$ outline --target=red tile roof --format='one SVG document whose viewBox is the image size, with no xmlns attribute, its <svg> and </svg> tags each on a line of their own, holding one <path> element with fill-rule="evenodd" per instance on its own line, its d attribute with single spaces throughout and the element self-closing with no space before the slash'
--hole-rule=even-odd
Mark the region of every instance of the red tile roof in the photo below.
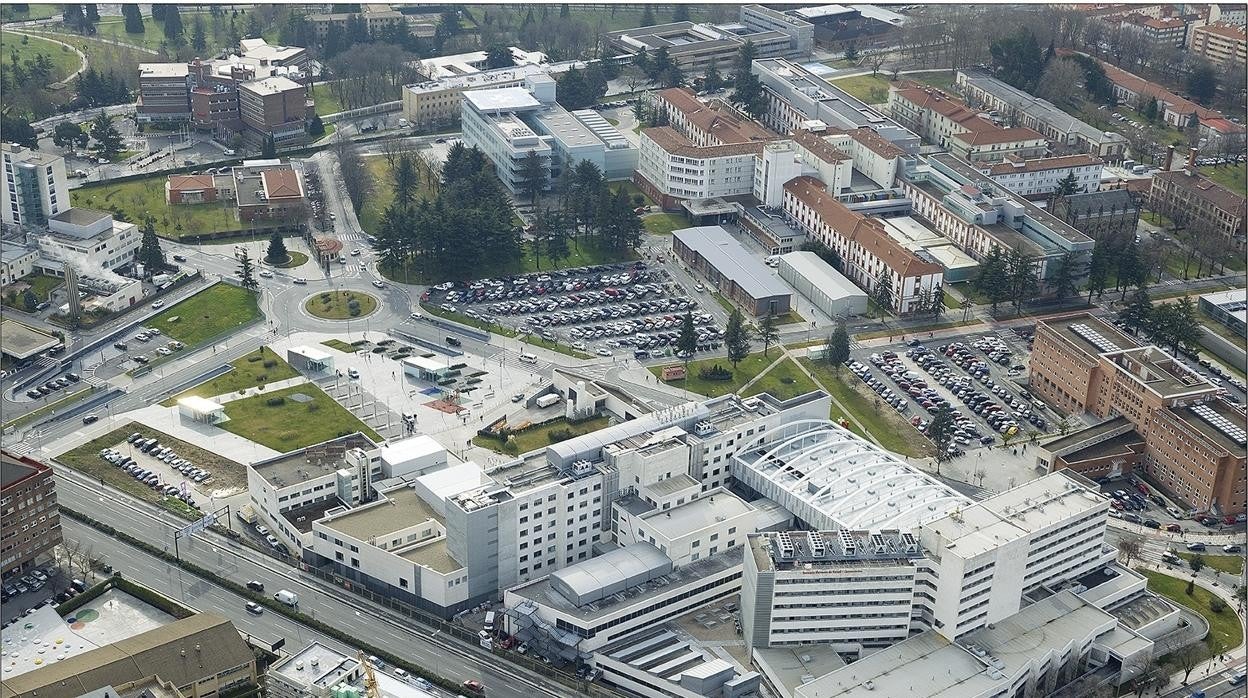
<svg viewBox="0 0 1248 698">
<path fill-rule="evenodd" d="M 171 192 L 186 192 L 201 191 L 214 188 L 214 179 L 212 175 L 171 175 L 167 177 L 168 187 Z"/>
<path fill-rule="evenodd" d="M 302 190 L 297 173 L 289 168 L 279 170 L 268 170 L 261 173 L 261 179 L 263 184 L 267 200 L 297 198 L 302 198 Z"/>
<path fill-rule="evenodd" d="M 1202 107 L 1170 91 L 1158 84 L 1148 81 L 1103 60 L 1095 59 L 1103 68 L 1109 80 L 1115 84 L 1137 95 L 1144 94 L 1166 103 L 1171 111 L 1180 114 L 1195 113 L 1200 120 L 1223 118 L 1220 112 Z M 1071 55 L 1075 52 L 1064 49 L 1058 49 L 1059 55 Z"/>
<path fill-rule="evenodd" d="M 851 156 L 839 150 L 819 134 L 803 129 L 798 129 L 792 136 L 794 142 L 811 152 L 815 156 L 826 162 L 835 162 L 847 160 L 853 160 Z"/>
<path fill-rule="evenodd" d="M 1235 40 L 1244 41 L 1248 39 L 1244 27 L 1220 24 L 1213 24 L 1200 27 L 1195 30 L 1197 32 L 1203 32 L 1216 35 Z"/>
<path fill-rule="evenodd" d="M 1043 135 L 1031 129 L 1022 127 L 1010 128 L 1001 128 L 993 126 L 992 128 L 976 131 L 970 131 L 955 135 L 951 137 L 971 145 L 978 145 L 1010 143 L 1040 140 L 1046 140 Z"/>
<path fill-rule="evenodd" d="M 1031 172 L 1103 164 L 1101 159 L 1089 154 L 1077 154 L 1066 156 L 1028 159 L 1024 160 L 1015 158 L 991 166 L 988 173 L 992 176 L 1023 172 Z"/>
<path fill-rule="evenodd" d="M 644 128 L 641 133 L 650 139 L 666 152 L 680 156 L 701 159 L 737 155 L 752 154 L 756 155 L 762 151 L 765 142 L 751 142 L 709 146 L 697 146 L 682 134 L 669 126 Z"/>
<path fill-rule="evenodd" d="M 716 99 L 706 103 L 699 101 L 693 93 L 685 88 L 669 88 L 659 92 L 658 97 L 683 114 L 688 121 L 700 130 L 713 136 L 724 144 L 729 144 L 776 140 L 779 136 L 751 119 L 726 103 Z"/>
</svg>

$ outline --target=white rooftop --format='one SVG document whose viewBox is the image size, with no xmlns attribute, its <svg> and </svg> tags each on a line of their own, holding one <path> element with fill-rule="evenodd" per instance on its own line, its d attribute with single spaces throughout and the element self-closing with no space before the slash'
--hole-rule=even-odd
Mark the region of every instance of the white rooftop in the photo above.
<svg viewBox="0 0 1248 698">
<path fill-rule="evenodd" d="M 397 441 L 389 442 L 380 448 L 380 457 L 382 461 L 391 464 L 400 464 L 445 452 L 445 448 L 430 436 L 421 434 Z"/>
<path fill-rule="evenodd" d="M 464 99 L 476 109 L 483 112 L 528 110 L 538 108 L 542 105 L 528 90 L 522 87 L 507 87 L 505 88 L 475 90 L 464 93 Z"/>
<path fill-rule="evenodd" d="M 436 497 L 441 500 L 445 500 L 458 494 L 490 484 L 494 481 L 475 462 L 466 462 L 458 465 L 451 465 L 418 477 L 416 481 Z"/>
<path fill-rule="evenodd" d="M 302 85 L 288 78 L 280 76 L 273 76 L 262 79 L 251 81 L 243 84 L 242 87 L 258 94 L 265 95 L 276 94 L 293 90 L 299 90 L 304 89 Z"/>
<path fill-rule="evenodd" d="M 139 65 L 140 74 L 140 78 L 159 78 L 163 77 L 170 78 L 186 77 L 189 73 L 189 67 L 187 63 L 184 62 L 180 63 L 143 63 Z"/>
<path fill-rule="evenodd" d="M 333 356 L 328 352 L 321 349 L 305 345 L 290 347 L 289 351 L 312 361 L 319 362 L 324 362 L 330 360 Z"/>
<path fill-rule="evenodd" d="M 402 360 L 403 364 L 412 366 L 425 371 L 434 372 L 446 370 L 450 365 L 445 361 L 431 357 L 415 356 L 407 357 Z"/>
<path fill-rule="evenodd" d="M 178 405 L 197 413 L 202 414 L 212 414 L 224 411 L 224 406 L 210 399 L 193 395 L 178 399 Z"/>
<path fill-rule="evenodd" d="M 647 513 L 641 517 L 645 527 L 653 530 L 669 539 L 677 538 L 705 528 L 713 526 L 722 521 L 749 513 L 753 510 L 749 504 L 736 495 L 721 488 L 717 488 L 681 505 L 664 510 L 655 510 Z"/>
<path fill-rule="evenodd" d="M 857 297 L 864 297 L 866 293 L 825 262 L 816 253 L 805 251 L 796 251 L 781 256 L 781 261 L 787 264 L 834 300 Z"/>
</svg>

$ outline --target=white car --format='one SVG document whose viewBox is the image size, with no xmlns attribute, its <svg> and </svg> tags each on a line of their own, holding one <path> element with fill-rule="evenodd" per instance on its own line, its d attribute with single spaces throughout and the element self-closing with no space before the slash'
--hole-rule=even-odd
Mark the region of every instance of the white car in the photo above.
<svg viewBox="0 0 1248 698">
<path fill-rule="evenodd" d="M 357 248 L 356 248 L 351 251 L 351 256 L 357 256 L 361 255 L 362 251 L 361 249 Z"/>
<path fill-rule="evenodd" d="M 360 375 L 357 369 L 352 368 L 348 370 L 348 376 L 353 379 L 359 379 Z"/>
<path fill-rule="evenodd" d="M 266 269 L 259 270 L 259 275 L 263 278 L 271 278 L 274 276 L 272 272 Z"/>
<path fill-rule="evenodd" d="M 164 302 L 163 300 L 160 300 L 153 302 L 151 306 L 154 309 L 158 309 L 164 306 Z"/>
</svg>

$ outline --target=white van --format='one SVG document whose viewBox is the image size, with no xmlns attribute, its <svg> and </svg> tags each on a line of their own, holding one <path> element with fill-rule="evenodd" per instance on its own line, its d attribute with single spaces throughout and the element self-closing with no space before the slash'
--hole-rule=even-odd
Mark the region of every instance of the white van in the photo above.
<svg viewBox="0 0 1248 698">
<path fill-rule="evenodd" d="M 536 355 L 529 353 L 520 353 L 519 358 L 522 362 L 531 363 L 536 363 L 538 359 Z"/>
<path fill-rule="evenodd" d="M 490 611 L 486 613 L 483 627 L 485 631 L 492 633 L 494 629 L 495 619 L 495 611 Z"/>
<path fill-rule="evenodd" d="M 392 673 L 397 677 L 403 680 L 407 679 L 409 675 L 407 671 L 401 668 L 395 668 Z"/>
</svg>

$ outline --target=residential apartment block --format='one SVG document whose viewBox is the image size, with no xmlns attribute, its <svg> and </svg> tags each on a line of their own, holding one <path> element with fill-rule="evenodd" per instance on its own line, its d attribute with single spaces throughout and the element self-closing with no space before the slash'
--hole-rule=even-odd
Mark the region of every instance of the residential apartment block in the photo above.
<svg viewBox="0 0 1248 698">
<path fill-rule="evenodd" d="M 1112 325 L 1088 315 L 1038 323 L 1029 371 L 1031 392 L 1063 411 L 1092 414 L 1105 419 L 1124 417 L 1144 443 L 1141 466 L 1154 482 L 1198 512 L 1237 515 L 1245 510 L 1245 445 L 1242 428 L 1245 418 L 1243 410 L 1218 399 L 1218 388 L 1158 348 L 1141 344 Z M 1062 452 L 1062 461 L 1050 463 L 1050 467 L 1073 467 L 1073 463 L 1085 460 L 1077 453 Z M 1103 440 L 1120 435 L 1107 432 Z"/>
<path fill-rule="evenodd" d="M 1193 29 L 1190 52 L 1203 56 L 1218 65 L 1230 63 L 1244 64 L 1248 59 L 1248 38 L 1243 25 L 1212 24 Z"/>
<path fill-rule="evenodd" d="M 1248 202 L 1243 195 L 1235 192 L 1198 173 L 1189 165 L 1186 169 L 1158 172 L 1154 174 L 1148 196 L 1151 209 L 1162 213 L 1190 230 L 1215 233 L 1235 249 L 1244 249 L 1248 211 Z"/>
<path fill-rule="evenodd" d="M 1126 157 L 1127 140 L 1119 134 L 1095 128 L 1063 111 L 1049 102 L 1029 94 L 978 70 L 965 70 L 957 72 L 956 85 L 969 105 L 997 112 L 1007 122 L 1037 131 L 1054 144 L 1056 150 L 1088 153 L 1107 160 L 1116 161 Z"/>
<path fill-rule="evenodd" d="M 1140 36 L 1150 46 L 1158 48 L 1164 47 L 1183 48 L 1187 42 L 1188 22 L 1180 17 L 1151 17 L 1135 13 L 1131 13 L 1121 19 L 1119 25 L 1123 31 L 1132 32 Z"/>
<path fill-rule="evenodd" d="M 959 101 L 942 91 L 929 87 L 909 84 L 902 87 L 891 86 L 889 93 L 889 113 L 900 123 L 926 140 L 943 148 L 968 161 L 994 163 L 1012 157 L 1024 159 L 1042 157 L 1050 146 L 1044 136 L 1028 128 L 1006 128 L 994 122 L 989 115 L 968 108 Z"/>
<path fill-rule="evenodd" d="M 9 225 L 36 227 L 46 225 L 48 218 L 70 207 L 65 164 L 63 157 L 43 153 L 14 144 L 4 143 L 0 145 L 0 161 L 3 165 L 4 185 L 0 199 L 0 220 Z"/>
<path fill-rule="evenodd" d="M 44 559 L 63 540 L 57 504 L 52 468 L 48 465 L 28 457 L 5 451 L 0 453 L 0 510 L 3 514 L 3 523 L 0 527 L 0 572 L 6 580 L 13 574 L 21 574 Z"/>
</svg>

